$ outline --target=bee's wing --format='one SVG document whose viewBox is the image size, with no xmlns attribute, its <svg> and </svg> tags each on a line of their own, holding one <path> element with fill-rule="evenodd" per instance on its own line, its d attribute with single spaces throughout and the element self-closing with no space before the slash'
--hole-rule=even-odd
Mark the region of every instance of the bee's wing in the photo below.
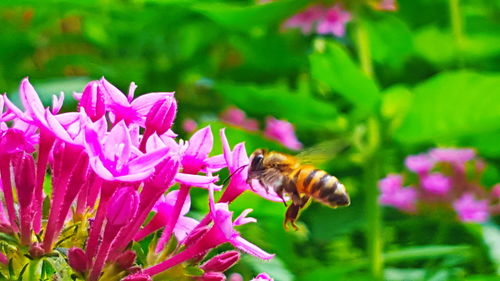
<svg viewBox="0 0 500 281">
<path fill-rule="evenodd" d="M 320 165 L 336 157 L 340 153 L 347 149 L 349 145 L 346 141 L 337 139 L 331 140 L 322 142 L 305 149 L 296 155 L 294 156 L 299 159 L 301 163 L 315 165 L 315 166 Z"/>
</svg>

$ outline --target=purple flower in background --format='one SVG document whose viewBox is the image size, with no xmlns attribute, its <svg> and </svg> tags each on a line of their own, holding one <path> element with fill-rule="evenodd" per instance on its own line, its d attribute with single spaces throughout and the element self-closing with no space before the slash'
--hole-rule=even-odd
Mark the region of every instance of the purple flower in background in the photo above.
<svg viewBox="0 0 500 281">
<path fill-rule="evenodd" d="M 412 187 L 403 188 L 387 190 L 381 188 L 382 193 L 379 198 L 379 202 L 384 205 L 392 206 L 401 210 L 409 212 L 416 212 L 416 206 L 417 194 L 416 190 Z"/>
<path fill-rule="evenodd" d="M 397 9 L 397 5 L 396 0 L 378 0 L 378 2 L 374 3 L 373 6 L 376 10 L 387 11 L 396 11 Z"/>
<path fill-rule="evenodd" d="M 463 169 L 463 165 L 468 161 L 473 159 L 475 156 L 474 150 L 470 149 L 466 149 L 444 148 L 438 148 L 436 149 L 432 149 L 429 153 L 432 158 L 439 162 L 445 162 L 449 163 L 453 165 L 457 168 Z"/>
<path fill-rule="evenodd" d="M 259 128 L 257 120 L 248 118 L 246 118 L 246 113 L 240 109 L 239 109 L 235 107 L 230 107 L 224 111 L 221 115 L 221 120 L 224 122 L 240 127 L 249 131 L 257 131 Z"/>
<path fill-rule="evenodd" d="M 253 279 L 250 281 L 274 281 L 274 279 L 270 277 L 267 273 L 261 273 L 259 274 Z"/>
<path fill-rule="evenodd" d="M 328 34 L 330 33 L 335 36 L 339 37 L 343 37 L 345 34 L 345 26 L 351 19 L 351 14 L 342 8 L 342 4 L 338 3 L 335 5 L 327 9 L 323 17 L 318 21 L 317 30 L 318 34 Z"/>
<path fill-rule="evenodd" d="M 269 138 L 277 141 L 283 144 L 284 146 L 293 150 L 299 150 L 303 148 L 302 143 L 299 142 L 295 134 L 294 128 L 292 124 L 288 122 L 283 120 L 279 120 L 269 116 L 266 120 L 266 126 L 265 130 L 264 135 Z"/>
<path fill-rule="evenodd" d="M 488 206 L 488 200 L 476 200 L 473 194 L 469 193 L 465 193 L 462 197 L 457 200 L 453 203 L 453 207 L 457 213 L 461 221 L 466 222 L 476 222 L 481 223 L 487 221 L 489 217 Z"/>
<path fill-rule="evenodd" d="M 434 174 L 427 175 L 425 176 L 421 179 L 423 188 L 428 191 L 436 194 L 443 195 L 447 194 L 451 188 L 451 182 L 449 178 L 440 173 L 432 173 Z"/>
<path fill-rule="evenodd" d="M 192 119 L 185 119 L 182 124 L 182 127 L 185 132 L 190 133 L 194 132 L 196 129 L 198 125 L 197 122 Z"/>
<path fill-rule="evenodd" d="M 434 164 L 435 161 L 430 157 L 426 154 L 419 154 L 417 155 L 412 155 L 408 156 L 405 160 L 405 164 L 408 169 L 420 175 L 426 174 L 433 168 Z"/>
<path fill-rule="evenodd" d="M 303 34 L 310 34 L 314 23 L 321 18 L 322 18 L 325 12 L 325 7 L 320 5 L 309 6 L 305 11 L 296 14 L 284 22 L 284 28 L 300 28 Z"/>
</svg>

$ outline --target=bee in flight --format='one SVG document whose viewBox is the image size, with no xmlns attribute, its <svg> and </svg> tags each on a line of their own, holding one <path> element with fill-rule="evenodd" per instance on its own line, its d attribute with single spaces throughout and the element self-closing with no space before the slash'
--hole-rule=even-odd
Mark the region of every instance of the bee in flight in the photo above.
<svg viewBox="0 0 500 281">
<path fill-rule="evenodd" d="M 289 222 L 296 231 L 298 228 L 295 223 L 298 217 L 300 209 L 304 207 L 308 202 L 312 198 L 321 203 L 330 207 L 335 208 L 342 206 L 348 206 L 350 203 L 350 199 L 343 184 L 335 177 L 322 170 L 318 169 L 311 165 L 301 164 L 296 157 L 286 154 L 278 152 L 269 152 L 263 149 L 258 149 L 252 153 L 250 160 L 250 165 L 248 173 L 247 183 L 253 188 L 252 182 L 255 178 L 267 191 L 271 187 L 287 206 L 284 197 L 284 193 L 291 197 L 292 202 L 287 208 L 286 214 L 284 222 L 285 230 Z"/>
</svg>

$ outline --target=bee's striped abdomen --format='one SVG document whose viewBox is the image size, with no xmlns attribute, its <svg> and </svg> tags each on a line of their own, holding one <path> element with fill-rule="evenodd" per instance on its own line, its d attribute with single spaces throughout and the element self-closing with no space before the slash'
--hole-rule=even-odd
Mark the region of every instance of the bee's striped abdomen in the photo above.
<svg viewBox="0 0 500 281">
<path fill-rule="evenodd" d="M 334 207 L 349 205 L 350 201 L 349 197 L 343 185 L 339 182 L 337 178 L 328 174 L 327 172 L 320 170 L 308 165 L 304 165 L 294 173 L 294 178 L 296 179 L 297 191 L 311 196 L 321 203 Z"/>
</svg>

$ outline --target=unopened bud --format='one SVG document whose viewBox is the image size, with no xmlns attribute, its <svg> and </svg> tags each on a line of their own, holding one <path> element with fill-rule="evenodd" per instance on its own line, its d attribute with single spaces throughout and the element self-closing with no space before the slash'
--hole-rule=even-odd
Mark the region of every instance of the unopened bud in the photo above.
<svg viewBox="0 0 500 281">
<path fill-rule="evenodd" d="M 168 131 L 172 125 L 175 118 L 176 113 L 177 109 L 177 105 L 175 99 L 169 95 L 164 98 L 157 101 L 151 108 L 146 118 L 145 126 L 147 130 L 150 130 L 150 132 L 155 132 L 159 135 L 161 135 Z"/>
<path fill-rule="evenodd" d="M 195 228 L 185 239 L 182 243 L 182 244 L 189 245 L 193 244 L 203 237 L 208 231 L 210 228 L 209 226 L 205 226 L 200 228 Z"/>
<path fill-rule="evenodd" d="M 127 251 L 123 253 L 117 258 L 116 262 L 121 269 L 124 270 L 128 269 L 129 268 L 134 264 L 136 256 L 135 252 L 131 250 L 127 250 Z"/>
<path fill-rule="evenodd" d="M 29 249 L 29 254 L 34 258 L 39 258 L 44 255 L 44 251 L 41 244 L 39 243 L 32 243 Z"/>
<path fill-rule="evenodd" d="M 223 272 L 230 268 L 231 267 L 239 261 L 241 254 L 237 251 L 232 250 L 220 254 L 215 256 L 209 260 L 204 264 L 201 267 L 204 271 L 209 272 Z"/>
<path fill-rule="evenodd" d="M 84 109 L 88 117 L 94 122 L 100 119 L 105 113 L 105 100 L 104 93 L 100 88 L 99 90 L 99 85 L 98 81 L 93 81 L 88 83 L 83 92 L 80 100 L 79 107 Z"/>
<path fill-rule="evenodd" d="M 75 247 L 72 248 L 68 250 L 68 263 L 72 269 L 80 273 L 85 273 L 88 269 L 88 260 L 85 253 L 82 249 Z"/>
<path fill-rule="evenodd" d="M 111 199 L 108 207 L 106 216 L 108 223 L 114 225 L 112 226 L 121 227 L 126 224 L 134 217 L 137 210 L 139 201 L 139 197 L 137 193 L 138 192 L 131 188 L 119 188 L 113 195 Z"/>
</svg>

